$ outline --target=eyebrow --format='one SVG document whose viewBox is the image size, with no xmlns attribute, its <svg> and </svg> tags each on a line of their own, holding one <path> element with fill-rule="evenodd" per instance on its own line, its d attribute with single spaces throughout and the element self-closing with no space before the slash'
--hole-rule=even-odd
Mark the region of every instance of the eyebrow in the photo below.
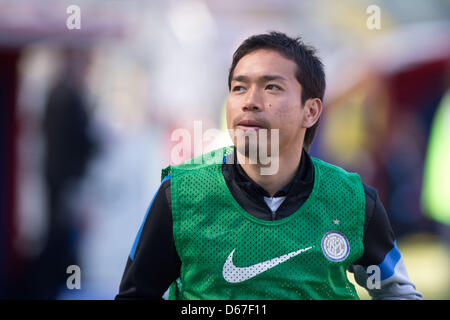
<svg viewBox="0 0 450 320">
<path fill-rule="evenodd" d="M 260 79 L 265 82 L 267 82 L 277 80 L 286 82 L 287 80 L 286 78 L 280 75 L 265 75 L 263 76 L 258 78 L 258 80 Z M 248 76 L 243 75 L 239 75 L 232 78 L 232 81 L 243 82 L 250 82 L 250 80 Z"/>
</svg>

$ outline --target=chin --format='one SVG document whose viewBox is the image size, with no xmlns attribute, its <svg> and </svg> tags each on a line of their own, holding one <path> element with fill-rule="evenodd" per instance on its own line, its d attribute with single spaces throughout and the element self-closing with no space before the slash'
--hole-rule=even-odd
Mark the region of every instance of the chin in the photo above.
<svg viewBox="0 0 450 320">
<path fill-rule="evenodd" d="M 247 158 L 251 158 L 251 153 L 253 153 L 253 157 L 258 157 L 254 159 L 258 159 L 261 157 L 270 157 L 272 153 L 271 150 L 271 146 L 269 142 L 268 144 L 263 146 L 259 144 L 259 142 L 254 145 L 249 143 L 249 141 L 247 141 L 243 144 L 238 144 L 234 143 L 234 145 L 239 153 Z"/>
</svg>

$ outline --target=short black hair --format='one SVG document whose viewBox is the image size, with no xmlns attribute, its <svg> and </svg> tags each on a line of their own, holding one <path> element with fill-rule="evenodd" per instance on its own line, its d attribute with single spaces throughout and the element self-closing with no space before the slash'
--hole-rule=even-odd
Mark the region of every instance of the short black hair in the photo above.
<svg viewBox="0 0 450 320">
<path fill-rule="evenodd" d="M 326 84 L 324 67 L 321 61 L 316 54 L 316 49 L 303 43 L 300 37 L 292 38 L 281 32 L 274 31 L 264 34 L 254 35 L 246 39 L 237 49 L 234 53 L 232 63 L 229 71 L 228 82 L 228 87 L 231 91 L 231 83 L 235 67 L 242 57 L 254 51 L 261 49 L 273 50 L 296 63 L 298 67 L 295 73 L 296 78 L 302 87 L 302 93 L 301 98 L 302 106 L 309 98 L 318 98 L 323 101 Z M 304 148 L 308 151 L 313 141 L 319 122 L 319 118 L 314 125 L 306 130 L 304 141 Z"/>
</svg>

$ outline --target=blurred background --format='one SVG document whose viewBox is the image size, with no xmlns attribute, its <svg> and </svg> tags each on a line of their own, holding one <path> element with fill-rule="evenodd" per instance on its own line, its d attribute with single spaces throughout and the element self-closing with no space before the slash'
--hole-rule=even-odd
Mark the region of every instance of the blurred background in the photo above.
<svg viewBox="0 0 450 320">
<path fill-rule="evenodd" d="M 0 0 L 0 196 L 0 297 L 18 299 L 112 299 L 117 293 L 127 258 L 147 208 L 160 183 L 160 169 L 172 163 L 171 151 L 178 142 L 170 139 L 175 128 L 185 128 L 191 132 L 195 121 L 202 121 L 203 130 L 214 128 L 225 130 L 224 107 L 228 92 L 226 80 L 233 52 L 244 39 L 253 34 L 275 30 L 302 37 L 306 43 L 315 46 L 325 65 L 327 78 L 324 114 L 310 154 L 361 174 L 364 183 L 376 187 L 389 215 L 410 277 L 426 299 L 450 299 L 450 19 L 450 2 L 443 0 L 421 1 L 362 1 L 232 0 L 128 1 L 98 0 Z M 71 263 L 81 267 L 81 290 L 68 290 L 66 269 Z M 80 8 L 80 29 L 71 29 L 66 25 L 73 11 L 66 11 L 72 4 Z M 367 11 L 370 4 L 380 8 L 380 29 L 367 27 L 373 11 Z M 205 142 L 204 151 L 228 143 L 225 134 L 223 139 Z M 369 298 L 363 289 L 357 289 L 363 299 Z"/>
</svg>

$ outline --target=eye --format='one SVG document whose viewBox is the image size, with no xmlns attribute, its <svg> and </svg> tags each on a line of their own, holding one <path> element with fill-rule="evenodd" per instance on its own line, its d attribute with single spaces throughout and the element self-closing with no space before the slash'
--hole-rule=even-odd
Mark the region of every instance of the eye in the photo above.
<svg viewBox="0 0 450 320">
<path fill-rule="evenodd" d="M 236 92 L 245 90 L 246 89 L 242 86 L 234 86 L 232 89 L 232 91 Z"/>
<path fill-rule="evenodd" d="M 272 84 L 270 84 L 266 86 L 266 89 L 271 90 L 276 90 L 274 91 L 281 90 L 282 90 L 281 87 L 277 86 L 279 85 Z"/>
</svg>

